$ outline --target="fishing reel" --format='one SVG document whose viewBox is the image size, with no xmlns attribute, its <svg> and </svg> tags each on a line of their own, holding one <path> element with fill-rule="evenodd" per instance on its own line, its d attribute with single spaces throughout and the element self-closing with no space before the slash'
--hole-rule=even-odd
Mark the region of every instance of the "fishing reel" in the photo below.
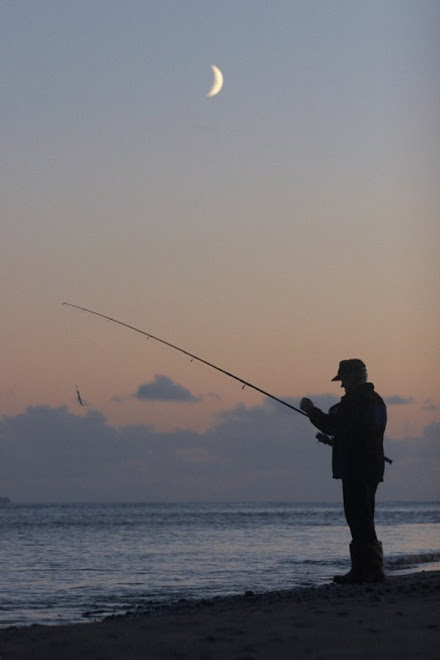
<svg viewBox="0 0 440 660">
<path fill-rule="evenodd" d="M 333 438 L 330 436 L 324 433 L 320 432 L 318 432 L 315 437 L 318 441 L 320 443 L 333 447 Z"/>
<path fill-rule="evenodd" d="M 333 447 L 334 441 L 333 442 L 333 437 L 321 432 L 318 432 L 315 437 L 318 441 L 318 443 L 320 443 Z M 384 458 L 385 462 L 391 465 L 393 461 L 385 455 Z"/>
</svg>

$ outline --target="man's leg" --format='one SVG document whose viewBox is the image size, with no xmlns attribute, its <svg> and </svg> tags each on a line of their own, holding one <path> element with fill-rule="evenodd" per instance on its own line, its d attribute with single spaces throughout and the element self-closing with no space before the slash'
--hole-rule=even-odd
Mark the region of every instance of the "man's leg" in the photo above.
<svg viewBox="0 0 440 660">
<path fill-rule="evenodd" d="M 343 496 L 345 516 L 350 529 L 353 541 L 357 543 L 364 544 L 372 543 L 377 540 L 374 521 L 375 507 L 375 495 L 378 484 L 349 479 L 351 480 L 343 480 Z"/>
<path fill-rule="evenodd" d="M 358 485 L 357 483 L 350 480 L 343 480 L 342 484 L 343 488 L 343 503 L 346 520 L 351 532 L 352 539 L 350 546 L 351 569 L 348 573 L 341 575 L 335 575 L 333 579 L 336 583 L 357 583 L 362 581 L 363 561 L 363 547 L 358 538 L 358 523 L 360 512 L 360 502 L 361 498 Z"/>
<path fill-rule="evenodd" d="M 375 495 L 377 488 L 377 484 L 352 480 L 343 480 L 343 496 L 345 516 L 351 532 L 352 540 L 350 547 L 350 552 L 352 564 L 351 570 L 346 575 L 335 576 L 334 580 L 339 583 L 349 583 L 382 581 L 384 578 L 382 545 L 377 539 L 374 522 L 375 504 Z"/>
</svg>

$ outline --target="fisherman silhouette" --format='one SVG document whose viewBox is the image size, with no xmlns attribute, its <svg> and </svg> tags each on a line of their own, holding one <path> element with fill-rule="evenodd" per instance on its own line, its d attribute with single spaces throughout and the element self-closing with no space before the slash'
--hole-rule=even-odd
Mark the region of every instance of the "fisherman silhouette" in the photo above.
<svg viewBox="0 0 440 660">
<path fill-rule="evenodd" d="M 310 399 L 304 397 L 300 403 L 300 407 L 309 417 L 311 423 L 321 431 L 331 437 L 328 443 L 333 445 L 332 460 L 333 477 L 342 481 L 344 512 L 352 537 L 350 545 L 351 569 L 347 574 L 334 576 L 334 581 L 338 583 L 380 582 L 384 580 L 382 544 L 377 539 L 374 520 L 375 508 L 375 496 L 378 484 L 383 481 L 385 460 L 383 448 L 383 440 L 387 419 L 387 412 L 384 400 L 375 392 L 373 383 L 367 382 L 367 372 L 364 362 L 358 358 L 340 361 L 338 373 L 331 381 L 340 381 L 346 393 L 338 404 L 332 406 L 327 414 L 316 407 Z"/>
</svg>

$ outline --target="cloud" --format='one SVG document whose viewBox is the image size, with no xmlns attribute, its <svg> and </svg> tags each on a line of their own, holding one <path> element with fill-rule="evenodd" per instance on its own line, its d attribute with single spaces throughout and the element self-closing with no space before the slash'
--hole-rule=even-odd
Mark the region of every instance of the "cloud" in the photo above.
<svg viewBox="0 0 440 660">
<path fill-rule="evenodd" d="M 440 410 L 440 406 L 434 404 L 432 400 L 430 399 L 426 399 L 423 404 L 421 408 L 423 410 L 429 412 L 436 412 L 436 411 Z"/>
<path fill-rule="evenodd" d="M 396 405 L 409 405 L 415 403 L 415 399 L 412 397 L 405 398 L 398 395 L 391 395 L 393 396 L 385 397 L 385 400 L 384 398 L 386 404 L 391 406 Z"/>
<path fill-rule="evenodd" d="M 0 425 L 0 476 L 3 492 L 16 501 L 79 501 L 214 500 L 242 500 L 279 499 L 296 500 L 337 499 L 341 486 L 332 481 L 330 473 L 330 452 L 314 441 L 314 430 L 304 418 L 266 402 L 263 406 L 248 408 L 240 406 L 221 415 L 216 424 L 203 433 L 179 429 L 168 432 L 159 432 L 152 426 L 139 425 L 116 428 L 110 426 L 101 414 L 92 410 L 81 416 L 71 413 L 66 407 L 54 408 L 43 406 L 29 408 L 22 415 L 2 418 Z"/>
<path fill-rule="evenodd" d="M 168 376 L 157 374 L 152 382 L 146 383 L 139 386 L 137 391 L 132 395 L 139 400 L 155 400 L 166 401 L 193 402 L 200 401 L 202 397 L 196 397 L 188 390 L 182 386 L 173 382 Z"/>
<path fill-rule="evenodd" d="M 86 415 L 73 414 L 66 407 L 52 408 L 47 406 L 31 407 L 20 415 L 1 418 L 0 423 L 0 467 L 1 493 L 17 501 L 128 501 L 241 500 L 338 501 L 341 496 L 341 483 L 331 478 L 331 449 L 315 442 L 315 430 L 305 418 L 266 399 L 261 405 L 250 408 L 242 406 L 223 412 L 212 427 L 201 433 L 184 429 L 162 432 L 149 425 L 129 425 L 117 428 L 110 426 L 102 414 L 89 409 Z M 393 465 L 386 468 L 386 478 L 379 490 L 379 498 L 399 500 L 412 499 L 436 500 L 440 495 L 440 424 L 430 424 L 419 437 L 386 440 L 385 451 L 393 460 Z M 326 410 L 333 397 L 315 396 L 315 400 Z"/>
<path fill-rule="evenodd" d="M 428 501 L 437 501 L 440 496 L 440 423 L 434 423 L 425 427 L 420 436 L 401 439 L 388 440 L 387 451 L 393 459 L 393 464 L 387 471 L 387 489 L 390 494 L 388 499 L 402 499 L 407 500 L 416 499 Z"/>
</svg>

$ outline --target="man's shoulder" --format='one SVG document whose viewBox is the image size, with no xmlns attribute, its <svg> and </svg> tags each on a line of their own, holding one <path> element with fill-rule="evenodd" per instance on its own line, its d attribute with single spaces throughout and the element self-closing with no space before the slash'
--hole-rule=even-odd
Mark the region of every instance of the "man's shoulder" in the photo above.
<svg viewBox="0 0 440 660">
<path fill-rule="evenodd" d="M 383 399 L 375 390 L 373 383 L 368 382 L 361 385 L 354 390 L 351 394 L 353 395 L 350 402 L 354 405 L 361 403 L 372 402 L 376 404 L 385 406 L 385 403 Z"/>
<path fill-rule="evenodd" d="M 369 394 L 368 396 L 378 404 L 385 406 L 385 403 L 383 399 L 379 394 L 374 388 L 374 385 L 371 383 L 367 383 L 367 385 L 371 385 L 371 389 L 369 390 Z"/>
<path fill-rule="evenodd" d="M 385 402 L 375 389 L 373 383 L 366 383 L 366 385 L 371 385 L 371 387 L 366 390 L 363 399 L 366 402 L 370 402 L 368 403 L 373 404 L 376 406 L 382 406 L 386 408 Z"/>
</svg>

